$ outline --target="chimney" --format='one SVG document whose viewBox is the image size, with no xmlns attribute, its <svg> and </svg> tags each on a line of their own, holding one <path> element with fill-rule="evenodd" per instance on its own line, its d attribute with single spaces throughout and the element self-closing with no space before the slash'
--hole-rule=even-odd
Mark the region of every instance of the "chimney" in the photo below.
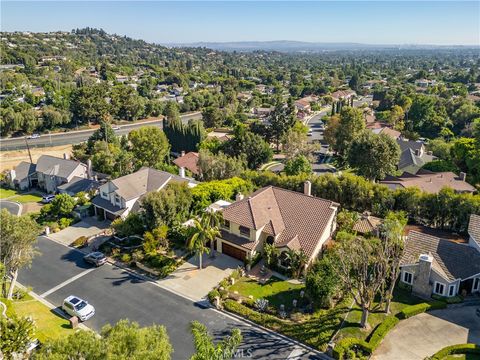
<svg viewBox="0 0 480 360">
<path fill-rule="evenodd" d="M 181 151 L 181 157 L 185 156 L 185 151 Z"/>
<path fill-rule="evenodd" d="M 185 168 L 183 167 L 179 167 L 179 175 L 181 178 L 185 178 L 186 177 L 185 174 Z"/>
<path fill-rule="evenodd" d="M 91 159 L 88 159 L 87 162 L 87 177 L 88 179 L 92 179 L 92 164 Z"/>
<path fill-rule="evenodd" d="M 63 156 L 64 159 L 68 160 L 69 158 L 69 154 L 68 153 L 64 153 Z"/>
<path fill-rule="evenodd" d="M 244 195 L 240 193 L 239 192 L 236 196 L 236 201 L 240 201 L 244 199 Z"/>
<path fill-rule="evenodd" d="M 462 181 L 466 181 L 466 173 L 464 172 L 460 172 L 459 177 L 460 180 Z"/>
<path fill-rule="evenodd" d="M 304 184 L 304 194 L 308 196 L 311 196 L 311 182 L 309 181 L 305 181 Z"/>
<path fill-rule="evenodd" d="M 432 287 L 430 283 L 430 279 L 431 269 L 433 258 L 430 254 L 421 254 L 419 257 L 418 264 L 414 278 L 413 287 L 412 292 L 420 297 L 429 299 L 431 295 L 432 291 Z"/>
</svg>

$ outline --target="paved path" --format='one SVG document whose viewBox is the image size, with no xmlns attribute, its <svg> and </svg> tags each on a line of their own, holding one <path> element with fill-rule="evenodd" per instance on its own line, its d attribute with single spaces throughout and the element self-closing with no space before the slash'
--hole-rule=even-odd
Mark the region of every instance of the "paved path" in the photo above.
<svg viewBox="0 0 480 360">
<path fill-rule="evenodd" d="M 104 325 L 108 323 L 112 324 L 126 318 L 136 321 L 142 326 L 161 324 L 166 326 L 174 350 L 173 359 L 186 360 L 193 352 L 193 340 L 189 328 L 191 321 L 197 320 L 205 324 L 216 339 L 222 338 L 233 328 L 241 328 L 244 340 L 235 358 L 268 359 L 276 360 L 285 359 L 303 360 L 308 359 L 326 359 L 324 355 L 310 350 L 302 345 L 273 333 L 251 325 L 234 317 L 204 306 L 201 302 L 194 302 L 160 287 L 156 283 L 143 280 L 122 269 L 108 264 L 94 269 L 82 261 L 83 253 L 54 242 L 41 236 L 36 243 L 41 255 L 34 258 L 31 268 L 22 269 L 19 275 L 19 283 L 25 286 L 31 286 L 34 292 L 45 295 L 45 299 L 55 306 L 60 306 L 64 298 L 72 294 L 82 297 L 96 307 L 96 315 L 84 324 L 98 331 Z"/>
<path fill-rule="evenodd" d="M 20 215 L 22 212 L 22 205 L 19 203 L 13 201 L 5 200 L 0 200 L 0 210 L 4 208 L 8 210 L 11 214 L 16 215 Z"/>
<path fill-rule="evenodd" d="M 80 237 L 84 236 L 88 238 L 95 235 L 102 233 L 110 226 L 110 222 L 106 221 L 99 221 L 94 217 L 88 217 L 79 222 L 68 227 L 56 233 L 50 233 L 48 237 L 67 246 Z"/>
<path fill-rule="evenodd" d="M 444 347 L 451 345 L 463 343 L 476 343 L 480 344 L 480 318 L 475 315 L 476 306 L 466 306 L 464 307 L 438 310 L 427 313 L 423 313 L 408 319 L 402 321 L 391 331 L 387 335 L 381 344 L 372 356 L 371 360 L 422 360 L 438 351 Z"/>
</svg>

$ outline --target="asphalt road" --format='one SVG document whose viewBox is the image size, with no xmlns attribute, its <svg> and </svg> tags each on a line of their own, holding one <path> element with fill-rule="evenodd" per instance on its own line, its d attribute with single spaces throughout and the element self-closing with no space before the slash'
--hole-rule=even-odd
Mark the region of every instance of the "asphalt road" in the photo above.
<svg viewBox="0 0 480 360">
<path fill-rule="evenodd" d="M 41 135 L 39 138 L 33 139 L 27 139 L 28 144 L 31 148 L 38 147 L 47 147 L 73 144 L 77 144 L 87 140 L 92 135 L 95 130 L 80 130 L 78 131 L 71 131 L 62 133 L 48 134 Z M 3 139 L 0 140 L 0 150 L 3 151 L 25 149 L 27 148 L 26 139 L 23 137 Z M 148 125 L 156 126 L 162 128 L 162 120 L 157 120 L 159 121 L 140 122 L 119 126 L 121 128 L 114 131 L 118 135 L 125 135 L 134 129 Z M 181 116 L 182 121 L 186 123 L 190 120 L 195 119 L 201 119 L 202 117 L 200 112 L 186 114 Z"/>
<path fill-rule="evenodd" d="M 0 200 L 0 210 L 5 208 L 6 209 L 12 214 L 15 215 L 19 215 L 21 214 L 22 206 L 21 204 L 16 202 L 5 200 Z"/>
<path fill-rule="evenodd" d="M 244 340 L 236 356 L 257 359 L 316 359 L 323 358 L 303 347 L 269 332 L 264 331 L 237 319 L 174 294 L 150 282 L 142 280 L 117 267 L 109 265 L 94 269 L 84 263 L 82 259 L 83 253 L 53 242 L 41 236 L 36 244 L 41 254 L 34 259 L 31 268 L 24 269 L 20 272 L 18 280 L 23 286 L 31 286 L 34 291 L 56 306 L 60 306 L 64 298 L 72 294 L 84 298 L 96 308 L 96 315 L 84 324 L 98 331 L 103 325 L 127 318 L 136 321 L 144 326 L 155 324 L 165 325 L 174 349 L 173 358 L 184 360 L 190 357 L 194 350 L 192 337 L 189 328 L 190 321 L 197 320 L 206 325 L 216 339 L 222 338 L 234 327 L 241 329 Z"/>
</svg>

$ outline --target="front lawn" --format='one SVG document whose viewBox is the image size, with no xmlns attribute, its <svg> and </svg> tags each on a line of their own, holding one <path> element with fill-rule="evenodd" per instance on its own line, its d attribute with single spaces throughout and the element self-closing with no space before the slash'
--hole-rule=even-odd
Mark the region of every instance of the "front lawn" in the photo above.
<svg viewBox="0 0 480 360">
<path fill-rule="evenodd" d="M 247 278 L 241 278 L 233 285 L 228 290 L 232 292 L 236 291 L 241 295 L 247 297 L 251 295 L 253 296 L 254 300 L 261 298 L 267 299 L 272 306 L 279 307 L 282 303 L 286 307 L 290 307 L 294 299 L 300 299 L 300 292 L 306 287 L 302 284 L 293 284 L 275 277 L 271 277 L 265 284 L 261 284 L 254 280 Z"/>
<path fill-rule="evenodd" d="M 387 315 L 382 311 L 384 305 L 382 305 L 382 309 L 379 308 L 369 314 L 368 321 L 370 327 L 367 331 L 360 328 L 360 323 L 362 312 L 358 306 L 354 306 L 348 314 L 344 323 L 338 334 L 337 339 L 338 340 L 345 337 L 356 337 L 365 340 L 373 329 L 385 319 Z M 417 304 L 423 302 L 421 299 L 414 296 L 409 292 L 396 287 L 394 291 L 393 298 L 391 305 L 391 314 L 395 315 L 407 306 Z M 378 303 L 376 305 L 378 308 Z"/>
<path fill-rule="evenodd" d="M 2 188 L 0 188 L 0 198 L 3 199 L 16 195 L 18 193 L 14 190 Z"/>
<path fill-rule="evenodd" d="M 44 342 L 49 339 L 55 339 L 68 336 L 74 332 L 70 327 L 69 321 L 56 314 L 49 308 L 45 305 L 27 294 L 20 300 L 14 300 L 8 301 L 4 299 L 0 299 L 7 305 L 7 316 L 11 316 L 13 312 L 18 316 L 22 317 L 27 316 L 33 318 L 36 328 L 35 337 L 42 342 Z"/>
</svg>

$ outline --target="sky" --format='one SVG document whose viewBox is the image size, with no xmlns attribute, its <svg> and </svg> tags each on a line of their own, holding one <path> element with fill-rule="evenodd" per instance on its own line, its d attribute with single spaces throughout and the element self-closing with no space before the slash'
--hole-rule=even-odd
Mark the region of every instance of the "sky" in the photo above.
<svg viewBox="0 0 480 360">
<path fill-rule="evenodd" d="M 62 30 L 69 31 L 75 28 L 90 27 L 103 28 L 105 31 L 157 43 L 225 42 L 246 41 L 288 40 L 337 43 L 342 42 L 352 42 L 370 44 L 423 44 L 446 45 L 480 45 L 480 1 L 395 1 L 391 0 L 377 1 L 231 1 L 80 1 L 1 1 L 1 31 L 27 31 L 42 32 Z"/>
</svg>

